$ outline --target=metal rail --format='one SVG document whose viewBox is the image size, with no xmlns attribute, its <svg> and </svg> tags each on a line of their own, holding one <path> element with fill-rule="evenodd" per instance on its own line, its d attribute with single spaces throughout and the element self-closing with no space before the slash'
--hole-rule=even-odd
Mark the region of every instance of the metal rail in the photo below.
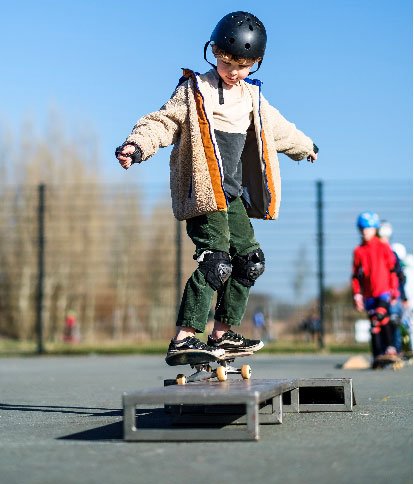
<svg viewBox="0 0 414 484">
<path fill-rule="evenodd" d="M 352 380 L 346 377 L 338 379 L 287 379 L 232 381 L 220 382 L 211 381 L 192 383 L 185 385 L 171 385 L 171 381 L 166 381 L 164 387 L 143 390 L 123 394 L 124 420 L 124 439 L 128 441 L 176 441 L 241 440 L 259 440 L 260 424 L 282 424 L 283 412 L 346 411 L 351 411 L 355 402 L 352 386 Z M 143 424 L 145 418 L 151 417 L 159 408 L 142 408 L 142 406 L 164 405 L 164 413 L 170 417 L 168 424 L 163 420 L 161 428 L 158 419 L 153 418 L 153 426 L 148 427 Z"/>
</svg>

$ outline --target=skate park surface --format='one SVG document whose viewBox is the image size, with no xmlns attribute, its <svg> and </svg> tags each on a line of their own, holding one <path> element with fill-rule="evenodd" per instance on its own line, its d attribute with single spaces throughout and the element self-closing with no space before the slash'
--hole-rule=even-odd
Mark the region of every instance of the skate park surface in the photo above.
<svg viewBox="0 0 414 484">
<path fill-rule="evenodd" d="M 164 379 L 172 378 L 189 367 L 167 367 L 162 356 L 99 356 L 61 357 L 53 356 L 0 359 L 0 480 L 1 484 L 94 483 L 209 483 L 216 482 L 239 483 L 343 483 L 412 483 L 412 366 L 407 365 L 399 371 L 385 370 L 344 370 L 340 368 L 349 355 L 262 355 L 249 359 L 253 372 L 252 378 L 352 378 L 357 403 L 352 412 L 344 412 L 285 414 L 281 425 L 261 425 L 259 442 L 124 442 L 122 427 L 122 392 L 162 386 Z M 151 417 L 159 420 L 162 426 L 163 413 L 162 408 Z"/>
</svg>

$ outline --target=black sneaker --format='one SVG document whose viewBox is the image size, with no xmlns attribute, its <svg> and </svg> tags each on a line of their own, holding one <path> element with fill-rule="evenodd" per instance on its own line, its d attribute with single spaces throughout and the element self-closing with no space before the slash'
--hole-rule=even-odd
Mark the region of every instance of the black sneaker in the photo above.
<svg viewBox="0 0 414 484">
<path fill-rule="evenodd" d="M 189 336 L 182 340 L 177 341 L 173 339 L 171 341 L 167 352 L 166 361 L 168 365 L 172 366 L 188 364 L 192 365 L 206 363 L 216 360 L 225 354 L 225 350 L 220 348 L 209 346 L 193 336 Z"/>
<path fill-rule="evenodd" d="M 224 349 L 227 353 L 248 352 L 254 352 L 260 350 L 265 344 L 260 340 L 252 340 L 245 338 L 241 335 L 229 330 L 220 338 L 216 340 L 209 335 L 207 345 L 215 347 Z"/>
</svg>

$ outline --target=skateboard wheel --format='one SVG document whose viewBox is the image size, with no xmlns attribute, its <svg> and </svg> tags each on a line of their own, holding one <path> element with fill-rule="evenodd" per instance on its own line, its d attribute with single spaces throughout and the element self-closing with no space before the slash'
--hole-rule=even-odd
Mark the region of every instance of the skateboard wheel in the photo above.
<svg viewBox="0 0 414 484">
<path fill-rule="evenodd" d="M 178 374 L 176 378 L 176 383 L 179 385 L 185 385 L 187 383 L 187 379 L 185 375 L 183 374 Z"/>
<path fill-rule="evenodd" d="M 250 365 L 243 365 L 241 368 L 241 375 L 244 380 L 248 380 L 252 377 L 251 376 L 252 371 Z"/>
<path fill-rule="evenodd" d="M 217 377 L 218 380 L 223 382 L 227 380 L 227 373 L 226 369 L 222 366 L 219 366 L 216 371 Z"/>
</svg>

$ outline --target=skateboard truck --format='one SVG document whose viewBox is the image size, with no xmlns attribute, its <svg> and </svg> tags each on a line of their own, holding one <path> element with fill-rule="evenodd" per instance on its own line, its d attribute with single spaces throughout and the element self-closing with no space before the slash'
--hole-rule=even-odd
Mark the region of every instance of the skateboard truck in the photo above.
<svg viewBox="0 0 414 484">
<path fill-rule="evenodd" d="M 238 356 L 249 356 L 253 353 L 242 353 L 244 354 L 232 355 L 228 355 L 224 358 L 216 360 L 218 364 L 217 368 L 212 368 L 209 363 L 190 365 L 191 367 L 196 369 L 195 373 L 188 376 L 179 373 L 176 378 L 176 383 L 179 385 L 185 385 L 186 383 L 203 381 L 217 378 L 218 381 L 223 382 L 227 380 L 229 374 L 240 374 L 244 380 L 250 379 L 252 371 L 250 365 L 247 364 L 243 365 L 239 368 L 232 365 L 232 364 Z"/>
</svg>

